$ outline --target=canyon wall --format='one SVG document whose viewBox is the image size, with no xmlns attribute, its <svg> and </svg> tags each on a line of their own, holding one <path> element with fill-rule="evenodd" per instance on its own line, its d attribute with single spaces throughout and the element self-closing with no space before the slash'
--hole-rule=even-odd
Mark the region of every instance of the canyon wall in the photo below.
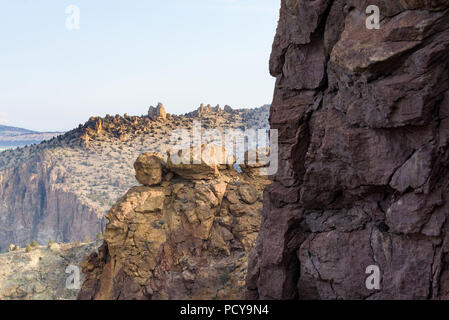
<svg viewBox="0 0 449 320">
<path fill-rule="evenodd" d="M 103 230 L 105 224 L 102 215 L 80 201 L 77 195 L 71 192 L 64 185 L 67 174 L 63 168 L 57 164 L 57 160 L 45 152 L 41 152 L 25 162 L 20 162 L 17 166 L 0 172 L 0 252 L 5 252 L 10 244 L 24 246 L 32 241 L 37 241 L 41 244 L 47 244 L 50 239 L 59 242 L 70 242 L 74 240 L 81 240 L 87 237 L 94 239 L 99 232 Z"/>
<path fill-rule="evenodd" d="M 271 185 L 265 191 L 262 224 L 257 244 L 251 258 L 247 279 L 247 298 L 276 299 L 449 299 L 449 173 L 448 169 L 449 159 L 449 2 L 441 0 L 406 0 L 398 1 L 376 0 L 282 0 L 279 23 L 270 61 L 270 73 L 277 78 L 270 118 L 271 128 L 279 130 L 280 165 Z M 366 24 L 368 5 L 378 5 L 381 14 L 380 29 L 367 29 Z M 365 284 L 368 266 L 376 266 L 380 271 L 380 289 L 369 289 Z"/>
</svg>

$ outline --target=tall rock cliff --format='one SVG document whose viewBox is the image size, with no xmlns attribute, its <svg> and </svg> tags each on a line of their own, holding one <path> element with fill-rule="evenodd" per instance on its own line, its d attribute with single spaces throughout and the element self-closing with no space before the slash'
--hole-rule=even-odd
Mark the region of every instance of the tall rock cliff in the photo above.
<svg viewBox="0 0 449 320">
<path fill-rule="evenodd" d="M 277 80 L 270 118 L 271 127 L 279 130 L 280 169 L 265 193 L 262 226 L 247 278 L 248 298 L 289 299 L 449 299 L 449 152 L 449 2 L 442 0 L 371 0 L 282 0 L 279 23 L 270 62 L 270 72 Z M 368 5 L 377 5 L 380 10 L 380 29 L 367 29 L 366 24 Z M 368 289 L 366 283 L 368 266 L 377 266 L 380 272 L 380 289 Z"/>
<path fill-rule="evenodd" d="M 192 132 L 195 122 L 200 122 L 203 129 L 214 128 L 221 130 L 240 128 L 251 128 L 264 129 L 268 128 L 268 114 L 269 106 L 249 110 L 228 108 L 227 112 L 212 109 L 200 115 L 175 115 L 166 113 L 163 106 L 159 104 L 157 108 L 150 108 L 148 116 L 120 116 L 92 117 L 83 125 L 65 134 L 39 144 L 0 152 L 0 252 L 5 252 L 10 244 L 24 246 L 35 239 L 40 245 L 46 245 L 50 239 L 59 242 L 81 241 L 87 237 L 93 240 L 99 232 L 103 230 L 105 223 L 103 216 L 123 193 L 136 184 L 131 165 L 140 154 L 147 151 L 162 152 L 178 142 L 173 140 L 175 130 L 185 130 Z"/>
<path fill-rule="evenodd" d="M 244 299 L 248 256 L 256 240 L 260 226 L 263 190 L 270 180 L 258 175 L 258 168 L 261 164 L 243 165 L 241 174 L 237 172 L 231 162 L 215 161 L 223 148 L 202 149 L 201 164 L 174 164 L 169 158 L 166 163 L 158 153 L 147 153 L 140 156 L 135 163 L 136 178 L 143 185 L 131 188 L 113 207 L 106 216 L 108 220 L 105 233 L 105 241 L 98 253 L 94 253 L 85 261 L 83 268 L 86 278 L 77 299 L 237 299 Z M 216 163 L 230 163 L 226 165 L 216 165 Z"/>
</svg>

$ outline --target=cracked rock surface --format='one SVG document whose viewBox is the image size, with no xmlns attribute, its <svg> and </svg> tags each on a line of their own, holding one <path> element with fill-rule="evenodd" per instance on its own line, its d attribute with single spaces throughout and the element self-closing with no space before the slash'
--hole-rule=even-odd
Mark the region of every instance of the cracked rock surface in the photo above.
<svg viewBox="0 0 449 320">
<path fill-rule="evenodd" d="M 262 223 L 257 244 L 250 257 L 247 281 L 247 298 L 277 299 L 449 299 L 449 169 L 449 2 L 444 0 L 426 1 L 411 0 L 397 1 L 374 0 L 369 2 L 360 0 L 283 0 L 270 63 L 270 73 L 277 78 L 270 118 L 271 128 L 279 130 L 280 165 L 272 183 L 265 191 Z M 365 10 L 368 5 L 378 5 L 381 14 L 380 29 L 368 30 L 365 25 L 366 17 Z M 366 268 L 374 264 L 380 268 L 380 290 L 370 290 L 365 286 Z"/>
<path fill-rule="evenodd" d="M 267 178 L 258 174 L 258 168 L 243 165 L 241 174 L 237 172 L 232 165 L 218 165 L 214 167 L 207 165 L 210 156 L 214 152 L 204 153 L 204 148 L 200 164 L 173 164 L 170 160 L 166 163 L 159 154 L 151 153 L 141 155 L 135 163 L 136 175 L 143 186 L 132 187 L 113 207 L 106 216 L 109 222 L 106 227 L 104 245 L 84 262 L 83 268 L 86 278 L 77 299 L 115 300 L 146 299 L 242 299 L 245 295 L 245 283 L 248 255 L 255 243 L 260 226 L 263 190 L 269 182 Z M 221 148 L 211 148 L 218 153 Z"/>
</svg>

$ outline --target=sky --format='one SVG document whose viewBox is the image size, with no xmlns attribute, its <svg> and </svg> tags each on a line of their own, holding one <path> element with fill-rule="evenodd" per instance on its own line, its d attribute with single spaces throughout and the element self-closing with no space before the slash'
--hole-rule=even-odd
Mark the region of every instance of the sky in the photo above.
<svg viewBox="0 0 449 320">
<path fill-rule="evenodd" d="M 223 106 L 227 104 L 235 108 L 254 108 L 271 102 L 274 89 L 274 79 L 269 75 L 268 62 L 279 13 L 280 0 L 125 0 L 0 0 L 0 123 L 41 131 L 67 131 L 87 121 L 89 117 L 120 114 L 139 115 L 145 114 L 150 106 L 162 101 L 168 113 L 182 114 L 194 110 L 202 103 Z M 75 25 L 74 11 L 66 12 L 66 8 L 72 5 L 79 9 L 79 29 L 66 28 Z"/>
</svg>

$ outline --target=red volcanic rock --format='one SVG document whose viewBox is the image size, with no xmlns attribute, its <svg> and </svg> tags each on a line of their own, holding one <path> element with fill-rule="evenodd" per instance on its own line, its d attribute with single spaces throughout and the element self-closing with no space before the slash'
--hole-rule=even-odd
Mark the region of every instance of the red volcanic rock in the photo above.
<svg viewBox="0 0 449 320">
<path fill-rule="evenodd" d="M 427 1 L 412 0 L 398 1 L 375 0 L 368 3 L 380 7 L 381 16 L 380 29 L 369 30 L 365 27 L 367 2 L 360 0 L 311 1 L 301 0 L 294 1 L 284 0 L 281 7 L 279 23 L 270 61 L 270 72 L 277 80 L 270 118 L 271 128 L 279 130 L 279 169 L 270 186 L 265 190 L 263 220 L 256 248 L 251 254 L 247 279 L 248 298 L 283 299 L 449 299 L 449 152 L 449 3 L 443 0 Z M 373 265 L 380 269 L 380 289 L 367 289 L 367 267 Z"/>
</svg>

